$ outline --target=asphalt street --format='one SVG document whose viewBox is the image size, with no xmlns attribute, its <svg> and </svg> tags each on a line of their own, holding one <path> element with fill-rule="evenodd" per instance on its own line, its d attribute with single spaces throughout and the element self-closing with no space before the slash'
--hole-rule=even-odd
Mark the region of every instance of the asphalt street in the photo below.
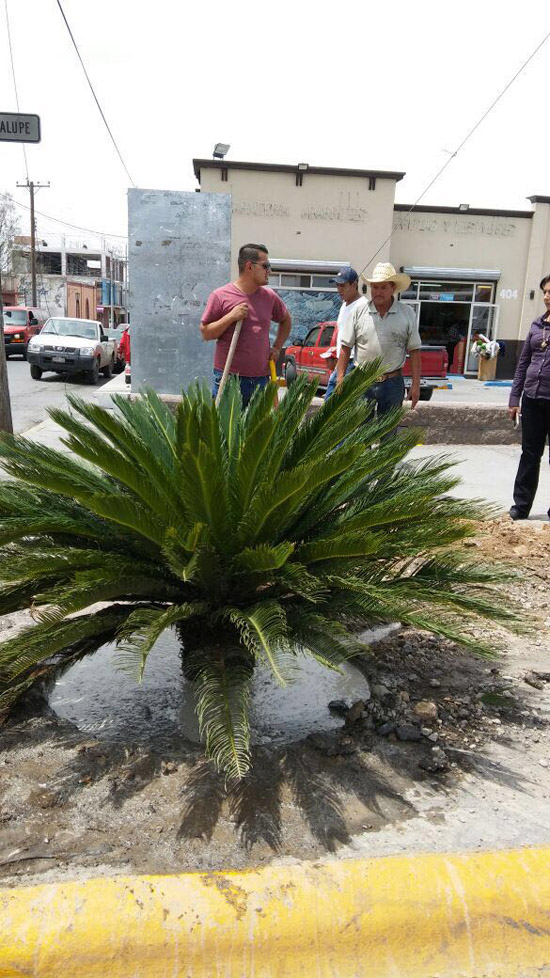
<svg viewBox="0 0 550 978">
<path fill-rule="evenodd" d="M 31 378 L 28 363 L 19 357 L 9 359 L 7 363 L 8 380 L 14 432 L 21 434 L 38 424 L 46 420 L 48 407 L 64 407 L 66 403 L 66 393 L 73 392 L 87 400 L 94 398 L 107 381 L 102 377 L 96 386 L 90 385 L 83 376 L 65 378 L 60 375 L 52 373 L 43 374 L 41 380 L 36 381 Z"/>
</svg>

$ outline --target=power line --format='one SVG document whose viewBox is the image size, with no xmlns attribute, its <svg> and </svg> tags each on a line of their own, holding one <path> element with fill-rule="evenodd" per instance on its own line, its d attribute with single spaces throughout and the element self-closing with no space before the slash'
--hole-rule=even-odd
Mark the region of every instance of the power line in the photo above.
<svg viewBox="0 0 550 978">
<path fill-rule="evenodd" d="M 46 219 L 70 228 L 83 231 L 95 235 L 99 237 L 127 239 L 127 235 L 124 235 L 99 231 L 70 223 L 36 210 L 35 213 Z M 11 200 L 13 204 L 23 209 L 30 210 L 29 206 L 22 203 L 16 200 L 9 194 L 0 192 L 0 197 Z"/>
<path fill-rule="evenodd" d="M 6 18 L 7 32 L 10 56 L 15 96 L 17 110 L 18 114 L 20 111 L 15 71 L 11 38 L 11 34 L 8 7 L 8 0 L 5 0 L 5 14 Z M 26 147 L 24 143 L 22 144 L 25 166 L 26 178 L 28 183 L 29 178 L 28 165 L 26 151 Z"/>
<path fill-rule="evenodd" d="M 91 91 L 103 121 L 124 169 L 133 187 L 136 187 L 129 172 L 113 135 L 107 121 L 93 87 L 82 58 L 63 9 L 60 0 L 56 0 L 75 49 Z"/>
<path fill-rule="evenodd" d="M 396 230 L 400 230 L 403 226 L 405 220 L 435 183 L 473 135 L 518 77 L 547 41 L 550 37 L 550 30 L 505 86 L 464 138 L 455 151 L 451 153 L 449 157 L 408 210 L 404 214 L 400 222 L 385 239 L 377 250 L 369 259 L 360 272 L 360 276 L 372 261 L 376 258 L 383 248 L 391 239 Z"/>
</svg>

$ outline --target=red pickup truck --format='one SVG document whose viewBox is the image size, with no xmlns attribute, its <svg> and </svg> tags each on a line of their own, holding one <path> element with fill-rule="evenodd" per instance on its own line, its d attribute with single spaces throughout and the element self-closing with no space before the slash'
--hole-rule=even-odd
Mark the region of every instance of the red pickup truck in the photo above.
<svg viewBox="0 0 550 978">
<path fill-rule="evenodd" d="M 299 374 L 306 373 L 310 379 L 318 379 L 319 388 L 326 389 L 331 370 L 321 355 L 331 346 L 336 346 L 337 326 L 335 321 L 319 323 L 310 330 L 303 341 L 297 340 L 284 351 L 283 373 L 289 386 Z M 421 350 L 421 378 L 420 399 L 426 401 L 431 399 L 434 388 L 443 384 L 447 375 L 448 355 L 445 346 L 432 346 L 422 345 Z M 411 377 L 410 362 L 408 356 L 402 371 L 406 387 L 410 387 Z"/>
</svg>

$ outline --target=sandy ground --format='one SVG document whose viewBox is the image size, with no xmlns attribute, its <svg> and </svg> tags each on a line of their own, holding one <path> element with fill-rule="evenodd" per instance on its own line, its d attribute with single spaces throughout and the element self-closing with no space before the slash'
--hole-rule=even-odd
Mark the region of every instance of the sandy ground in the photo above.
<svg viewBox="0 0 550 978">
<path fill-rule="evenodd" d="M 512 637 L 495 628 L 493 636 L 504 648 L 498 660 L 478 659 L 441 640 L 407 629 L 378 643 L 364 666 L 371 686 L 371 699 L 343 712 L 341 730 L 311 737 L 284 748 L 257 747 L 251 777 L 229 793 L 195 746 L 164 754 L 89 739 L 72 725 L 51 713 L 38 695 L 28 700 L 0 731 L 0 881 L 6 885 L 132 873 L 166 873 L 346 857 L 422 851 L 448 851 L 549 843 L 550 738 L 549 587 L 550 522 L 512 523 L 507 519 L 488 524 L 472 544 L 481 557 L 496 556 L 524 573 L 522 581 L 511 579 L 508 595 L 521 603 L 534 630 L 527 636 Z M 3 630 L 20 627 L 21 615 L 2 620 Z"/>
</svg>

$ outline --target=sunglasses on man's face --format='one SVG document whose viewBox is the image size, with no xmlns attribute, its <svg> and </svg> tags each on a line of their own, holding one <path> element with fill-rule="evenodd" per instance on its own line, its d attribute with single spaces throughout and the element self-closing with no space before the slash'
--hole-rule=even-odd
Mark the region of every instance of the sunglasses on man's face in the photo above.
<svg viewBox="0 0 550 978">
<path fill-rule="evenodd" d="M 266 270 L 272 269 L 271 268 L 271 264 L 268 262 L 251 261 L 251 264 L 255 265 L 259 265 Z"/>
</svg>

